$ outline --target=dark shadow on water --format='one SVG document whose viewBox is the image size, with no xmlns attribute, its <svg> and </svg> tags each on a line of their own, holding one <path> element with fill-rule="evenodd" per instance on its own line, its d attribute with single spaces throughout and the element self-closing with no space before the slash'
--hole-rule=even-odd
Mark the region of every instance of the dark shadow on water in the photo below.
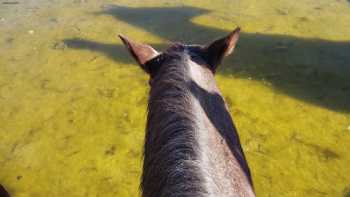
<svg viewBox="0 0 350 197">
<path fill-rule="evenodd" d="M 344 190 L 344 197 L 350 197 L 350 187 L 346 187 Z"/>
<path fill-rule="evenodd" d="M 218 73 L 222 75 L 265 81 L 278 91 L 301 100 L 337 111 L 346 113 L 350 113 L 350 41 L 340 42 L 316 39 L 305 39 L 292 36 L 245 33 L 243 31 L 235 53 L 225 60 Z M 185 43 L 204 44 L 216 38 L 226 35 L 228 32 L 223 30 L 199 25 L 190 21 L 193 18 L 210 12 L 203 9 L 191 7 L 143 8 L 137 8 L 118 6 L 107 6 L 103 11 L 95 15 L 105 14 L 113 16 L 118 19 L 145 30 L 170 41 L 184 41 Z M 78 39 L 68 39 L 64 41 L 69 47 L 97 51 L 105 54 L 114 60 L 123 62 L 131 60 L 125 50 L 123 46 L 99 43 Z M 159 45 L 154 48 L 165 48 Z M 300 23 L 305 22 L 301 19 Z"/>
<path fill-rule="evenodd" d="M 87 40 L 79 38 L 71 38 L 69 39 L 65 39 L 63 42 L 70 48 L 88 50 L 97 51 L 116 61 L 121 61 L 125 62 L 128 61 L 127 53 L 124 47 L 120 45 L 103 43 L 92 41 Z"/>
<path fill-rule="evenodd" d="M 70 48 L 76 49 L 87 50 L 95 51 L 100 53 L 116 61 L 117 62 L 129 62 L 127 63 L 133 62 L 129 55 L 129 54 L 123 45 L 104 43 L 94 41 L 78 38 L 69 38 L 69 39 L 62 40 L 66 46 Z M 161 44 L 152 44 L 152 46 L 158 49 L 163 49 L 167 45 Z"/>
</svg>

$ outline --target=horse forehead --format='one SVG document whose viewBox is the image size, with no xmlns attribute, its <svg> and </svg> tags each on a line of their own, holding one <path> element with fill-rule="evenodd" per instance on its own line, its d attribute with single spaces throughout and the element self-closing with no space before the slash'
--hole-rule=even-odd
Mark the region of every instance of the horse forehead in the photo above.
<svg viewBox="0 0 350 197">
<path fill-rule="evenodd" d="M 174 52 L 183 52 L 189 54 L 196 54 L 200 52 L 201 45 L 191 44 L 185 44 L 178 42 L 176 42 L 171 45 L 170 46 L 170 47 L 165 51 L 169 53 Z"/>
<path fill-rule="evenodd" d="M 198 72 L 205 71 L 203 70 L 208 70 L 207 67 L 205 60 L 202 57 L 201 50 L 201 46 L 199 45 L 189 45 L 180 43 L 176 43 L 172 45 L 166 50 L 166 54 L 170 55 L 168 56 L 170 57 L 174 57 L 182 59 L 183 62 L 189 67 L 195 67 L 194 69 Z"/>
<path fill-rule="evenodd" d="M 213 74 L 207 67 L 207 66 L 200 64 L 196 61 L 191 61 L 193 60 L 189 59 L 187 64 L 188 68 L 188 72 L 191 79 L 193 81 L 199 86 L 204 89 L 211 92 L 212 91 L 216 89 L 215 86 L 215 82 Z"/>
</svg>

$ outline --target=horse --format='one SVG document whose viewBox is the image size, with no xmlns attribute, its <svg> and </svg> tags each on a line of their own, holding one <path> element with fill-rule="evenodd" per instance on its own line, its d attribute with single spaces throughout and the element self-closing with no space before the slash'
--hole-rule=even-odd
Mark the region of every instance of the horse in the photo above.
<svg viewBox="0 0 350 197">
<path fill-rule="evenodd" d="M 10 197 L 10 195 L 0 183 L 0 197 Z"/>
<path fill-rule="evenodd" d="M 236 29 L 223 38 L 218 39 L 207 45 L 190 45 L 179 43 L 174 43 L 163 52 L 159 52 L 149 45 L 131 40 L 125 36 L 119 34 L 119 37 L 137 63 L 149 76 L 150 91 L 149 89 L 148 109 L 143 156 L 143 165 L 140 188 L 142 197 L 219 197 L 238 196 L 251 197 L 255 195 L 251 174 L 240 143 L 239 137 L 225 102 L 216 84 L 214 77 L 216 70 L 224 58 L 233 52 L 239 38 L 240 28 Z"/>
</svg>

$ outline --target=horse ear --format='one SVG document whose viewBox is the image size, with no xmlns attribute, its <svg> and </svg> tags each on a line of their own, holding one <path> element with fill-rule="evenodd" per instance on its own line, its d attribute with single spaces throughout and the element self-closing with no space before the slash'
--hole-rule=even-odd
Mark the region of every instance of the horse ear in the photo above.
<svg viewBox="0 0 350 197">
<path fill-rule="evenodd" d="M 238 27 L 228 35 L 227 36 L 220 39 L 216 40 L 204 48 L 206 56 L 206 58 L 213 72 L 215 72 L 216 69 L 221 62 L 223 58 L 231 54 L 233 51 L 239 38 L 240 28 Z"/>
<path fill-rule="evenodd" d="M 159 55 L 159 52 L 158 52 L 150 46 L 145 44 L 137 43 L 128 39 L 128 38 L 122 35 L 119 35 L 119 37 L 123 42 L 126 47 L 131 54 L 141 67 L 143 69 L 148 73 L 149 73 L 149 69 L 147 67 L 146 69 L 145 63 L 157 56 Z"/>
</svg>

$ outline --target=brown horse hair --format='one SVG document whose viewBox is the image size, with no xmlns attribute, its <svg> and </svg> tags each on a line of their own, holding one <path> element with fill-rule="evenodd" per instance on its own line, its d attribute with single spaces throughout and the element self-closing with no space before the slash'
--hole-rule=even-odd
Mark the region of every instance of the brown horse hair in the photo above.
<svg viewBox="0 0 350 197">
<path fill-rule="evenodd" d="M 252 184 L 250 172 L 237 136 L 235 136 L 235 129 L 230 116 L 225 106 L 225 102 L 220 95 L 209 93 L 194 82 L 188 74 L 188 60 L 199 62 L 203 59 L 203 55 L 200 50 L 199 46 L 188 46 L 177 43 L 173 45 L 165 52 L 148 62 L 146 66 L 153 69 L 150 74 L 151 76 L 151 86 L 148 105 L 148 112 L 144 151 L 144 158 L 143 171 L 141 185 L 144 197 L 158 196 L 162 197 L 169 196 L 207 196 L 211 193 L 205 184 L 206 178 L 201 168 L 205 168 L 200 161 L 200 157 L 198 139 L 195 132 L 195 126 L 196 122 L 194 111 L 191 105 L 191 99 L 196 98 L 199 102 L 212 123 L 227 142 L 233 154 L 248 177 L 250 184 Z M 217 113 L 217 117 L 209 114 Z M 207 99 L 210 99 L 209 107 Z"/>
<path fill-rule="evenodd" d="M 143 70 L 150 75 L 150 88 L 148 104 L 148 112 L 145 139 L 143 168 L 141 180 L 142 197 L 180 197 L 236 196 L 255 197 L 250 171 L 241 146 L 238 134 L 234 125 L 226 104 L 215 82 L 214 75 L 218 66 L 224 57 L 232 53 L 239 37 L 240 27 L 236 29 L 226 36 L 217 40 L 206 46 L 192 45 L 187 45 L 176 43 L 172 45 L 164 52 L 160 53 L 148 45 L 135 42 L 122 35 L 119 36 L 131 54 Z"/>
</svg>

